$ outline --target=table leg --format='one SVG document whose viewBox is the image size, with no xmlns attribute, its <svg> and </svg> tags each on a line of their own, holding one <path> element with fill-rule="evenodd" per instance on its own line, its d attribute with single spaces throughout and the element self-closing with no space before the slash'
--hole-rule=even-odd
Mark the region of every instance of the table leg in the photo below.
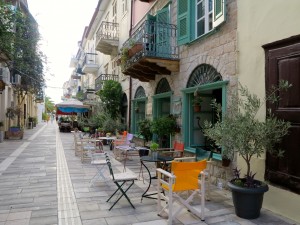
<svg viewBox="0 0 300 225">
<path fill-rule="evenodd" d="M 142 203 L 143 198 L 156 199 L 157 199 L 156 197 L 152 197 L 152 195 L 156 195 L 157 194 L 156 192 L 154 193 L 147 194 L 148 190 L 149 191 L 151 184 L 152 179 L 157 179 L 156 175 L 155 177 L 152 177 L 150 171 L 147 166 L 146 166 L 142 160 L 141 159 L 141 164 L 145 167 L 149 175 L 149 184 L 145 192 L 142 194 L 141 201 Z"/>
</svg>

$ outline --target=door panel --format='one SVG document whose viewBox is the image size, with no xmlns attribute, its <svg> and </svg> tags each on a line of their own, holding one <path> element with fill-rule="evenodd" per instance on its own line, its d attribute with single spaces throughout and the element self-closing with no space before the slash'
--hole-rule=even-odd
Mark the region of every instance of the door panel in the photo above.
<svg viewBox="0 0 300 225">
<path fill-rule="evenodd" d="M 169 8 L 167 7 L 158 11 L 156 17 L 157 18 L 156 21 L 157 21 L 156 26 L 156 35 L 157 39 L 156 46 L 156 52 L 157 56 L 162 57 L 167 57 L 170 53 L 171 52 L 170 47 L 170 30 L 167 24 L 169 24 Z"/>
<path fill-rule="evenodd" d="M 293 85 L 288 91 L 281 91 L 278 93 L 280 100 L 277 105 L 268 104 L 268 106 L 278 118 L 290 121 L 292 126 L 289 130 L 289 134 L 283 140 L 279 147 L 286 151 L 283 158 L 277 158 L 273 157 L 269 154 L 267 154 L 265 179 L 276 185 L 278 185 L 300 194 L 300 36 L 298 40 L 289 40 L 271 45 L 266 46 L 266 90 L 270 89 L 272 85 L 277 85 L 281 79 L 286 80 Z"/>
</svg>

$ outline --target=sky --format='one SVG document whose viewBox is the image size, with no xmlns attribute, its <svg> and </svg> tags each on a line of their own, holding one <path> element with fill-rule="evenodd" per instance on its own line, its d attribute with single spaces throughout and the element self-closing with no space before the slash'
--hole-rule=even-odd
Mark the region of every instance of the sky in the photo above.
<svg viewBox="0 0 300 225">
<path fill-rule="evenodd" d="M 78 48 L 78 43 L 81 39 L 85 26 L 88 26 L 92 17 L 98 2 L 98 0 L 27 0 L 29 9 L 31 13 L 39 25 L 39 31 L 41 35 L 41 50 L 47 57 L 48 62 L 47 67 L 48 68 L 45 72 L 46 83 L 47 87 L 45 91 L 47 96 L 51 98 L 54 103 L 58 103 L 62 101 L 61 98 L 63 93 L 62 89 L 63 83 L 69 79 L 73 69 L 69 67 L 71 58 L 76 55 Z"/>
</svg>

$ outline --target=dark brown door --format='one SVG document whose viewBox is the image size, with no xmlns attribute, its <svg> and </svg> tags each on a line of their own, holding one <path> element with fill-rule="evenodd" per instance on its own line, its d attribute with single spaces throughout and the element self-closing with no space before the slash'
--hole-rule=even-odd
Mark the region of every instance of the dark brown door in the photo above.
<svg viewBox="0 0 300 225">
<path fill-rule="evenodd" d="M 280 146 L 285 152 L 283 158 L 276 158 L 267 154 L 265 178 L 275 185 L 277 185 L 297 193 L 300 194 L 300 36 L 298 36 L 263 46 L 266 52 L 266 91 L 273 85 L 277 85 L 280 79 L 286 80 L 293 85 L 287 92 L 283 91 L 277 94 L 282 98 L 277 105 L 268 105 L 277 117 L 291 122 L 291 127 L 289 131 L 289 135 L 284 138 L 282 143 Z"/>
</svg>

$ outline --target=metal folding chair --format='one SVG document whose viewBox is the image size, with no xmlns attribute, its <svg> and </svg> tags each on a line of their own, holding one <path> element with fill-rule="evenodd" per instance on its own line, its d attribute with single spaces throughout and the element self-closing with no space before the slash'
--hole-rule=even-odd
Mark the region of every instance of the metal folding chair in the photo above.
<svg viewBox="0 0 300 225">
<path fill-rule="evenodd" d="M 161 169 L 157 169 L 158 177 L 158 215 L 160 215 L 164 212 L 169 215 L 168 221 L 168 225 L 172 225 L 175 215 L 178 215 L 183 208 L 185 207 L 192 213 L 204 220 L 205 194 L 205 174 L 203 171 L 206 167 L 206 160 L 196 162 L 179 162 L 173 161 L 171 167 L 172 172 L 171 173 Z M 191 203 L 193 199 L 197 193 L 201 198 L 201 211 L 198 211 Z M 192 191 L 188 198 L 184 198 L 182 192 L 187 192 L 188 193 Z M 201 172 L 201 185 L 199 188 L 198 177 Z M 175 210 L 174 202 L 179 203 L 179 208 Z M 162 204 L 162 200 L 164 200 L 168 203 L 164 206 Z M 166 195 L 162 194 L 163 192 L 167 193 Z"/>
<path fill-rule="evenodd" d="M 107 153 L 95 153 L 97 152 L 90 151 L 91 157 L 91 165 L 95 166 L 97 170 L 96 174 L 94 176 L 91 180 L 90 182 L 90 186 L 94 185 L 94 184 L 97 180 L 102 181 L 107 181 L 109 177 L 104 173 L 108 172 L 107 169 L 106 165 L 107 167 L 106 157 L 105 157 Z"/>
<path fill-rule="evenodd" d="M 113 171 L 112 166 L 109 158 L 107 154 L 106 158 L 108 167 L 110 172 L 111 178 L 111 179 L 115 184 L 117 187 L 116 191 L 112 194 L 106 202 L 109 202 L 115 194 L 120 193 L 120 195 L 109 209 L 110 210 L 118 203 L 120 199 L 124 196 L 133 208 L 135 208 L 126 193 L 131 188 L 134 183 L 134 181 L 138 179 L 136 175 L 137 174 L 135 174 L 131 172 L 117 173 L 116 175 Z M 125 190 L 124 186 L 125 188 L 124 184 L 126 183 L 129 182 L 129 184 L 127 188 Z"/>
</svg>

